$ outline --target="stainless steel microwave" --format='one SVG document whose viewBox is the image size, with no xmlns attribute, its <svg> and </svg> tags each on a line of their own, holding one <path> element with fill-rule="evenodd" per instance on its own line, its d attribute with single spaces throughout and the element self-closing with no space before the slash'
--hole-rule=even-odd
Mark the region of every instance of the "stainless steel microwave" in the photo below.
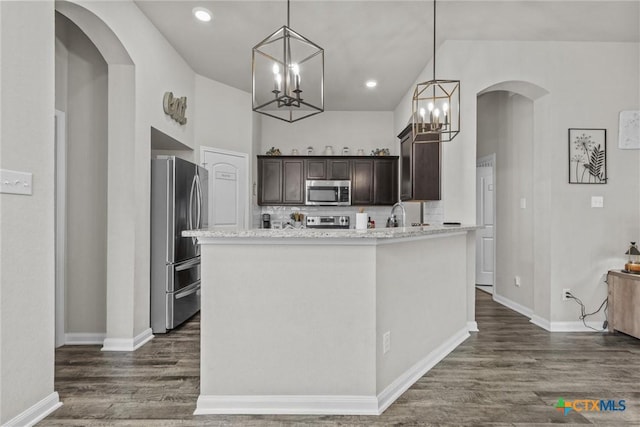
<svg viewBox="0 0 640 427">
<path fill-rule="evenodd" d="M 306 180 L 305 190 L 305 205 L 343 206 L 347 206 L 351 205 L 351 182 L 347 180 L 342 181 L 328 180 Z"/>
</svg>

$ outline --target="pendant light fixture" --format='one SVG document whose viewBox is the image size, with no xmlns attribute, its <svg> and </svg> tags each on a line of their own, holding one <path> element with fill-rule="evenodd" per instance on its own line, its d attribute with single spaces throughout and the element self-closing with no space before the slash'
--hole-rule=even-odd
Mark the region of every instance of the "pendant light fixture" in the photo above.
<svg viewBox="0 0 640 427">
<path fill-rule="evenodd" d="M 460 80 L 446 80 L 436 79 L 436 0 L 433 0 L 433 79 L 416 85 L 412 99 L 412 115 L 413 139 L 415 143 L 444 142 L 453 140 L 460 130 Z"/>
<path fill-rule="evenodd" d="M 290 2 L 287 0 L 287 24 L 274 32 L 254 47 L 252 55 L 252 74 L 253 88 L 252 93 L 253 111 L 288 122 L 294 122 L 324 111 L 324 49 L 294 31 L 290 27 Z"/>
</svg>

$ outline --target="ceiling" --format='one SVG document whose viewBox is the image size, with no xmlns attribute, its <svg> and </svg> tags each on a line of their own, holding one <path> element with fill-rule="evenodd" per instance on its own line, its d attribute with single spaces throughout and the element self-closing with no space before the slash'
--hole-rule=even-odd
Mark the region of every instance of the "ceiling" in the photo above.
<svg viewBox="0 0 640 427">
<path fill-rule="evenodd" d="M 433 3 L 426 0 L 401 1 L 293 0 L 291 4 L 291 28 L 325 49 L 325 109 L 337 111 L 392 111 L 431 59 L 433 38 Z M 543 0 L 527 1 L 440 0 L 437 4 L 437 44 L 447 39 L 468 40 L 572 41 L 640 42 L 640 0 L 610 1 Z M 230 1 L 137 0 L 136 4 L 198 74 L 251 93 L 251 53 L 253 46 L 286 23 L 286 0 Z M 209 24 L 193 19 L 192 10 L 196 6 L 205 7 L 213 12 L 215 18 Z M 372 90 L 363 85 L 368 78 L 378 80 L 378 86 Z M 438 74 L 438 78 L 457 78 Z"/>
</svg>

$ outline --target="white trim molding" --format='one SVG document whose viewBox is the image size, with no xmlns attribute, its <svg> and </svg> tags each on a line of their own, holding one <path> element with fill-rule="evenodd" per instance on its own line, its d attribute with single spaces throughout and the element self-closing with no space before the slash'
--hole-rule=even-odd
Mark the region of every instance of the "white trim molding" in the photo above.
<svg viewBox="0 0 640 427">
<path fill-rule="evenodd" d="M 250 396 L 236 395 L 222 396 L 200 395 L 197 401 L 197 405 L 194 415 L 220 414 L 285 414 L 342 415 L 378 415 L 378 400 L 373 396 L 356 396 L 308 395 L 304 396 L 290 395 L 256 395 Z"/>
<path fill-rule="evenodd" d="M 468 332 L 479 332 L 478 326 L 476 321 L 469 321 L 468 320 L 467 325 Z"/>
<path fill-rule="evenodd" d="M 64 333 L 64 345 L 102 345 L 106 337 L 106 333 Z"/>
<path fill-rule="evenodd" d="M 607 332 L 606 330 L 602 330 L 603 321 L 589 321 L 585 323 L 589 326 L 584 325 L 582 321 L 551 321 L 550 324 L 550 331 L 553 332 Z"/>
<path fill-rule="evenodd" d="M 134 338 L 105 338 L 103 344 L 102 351 L 135 351 L 149 341 L 154 338 L 151 328 L 148 328 Z"/>
<path fill-rule="evenodd" d="M 494 293 L 493 298 L 496 302 L 529 318 L 531 323 L 549 332 L 607 332 L 601 329 L 602 325 L 602 321 L 592 321 L 586 322 L 588 326 L 586 326 L 580 321 L 560 321 L 552 322 L 539 316 L 534 314 L 532 310 L 504 297 Z"/>
<path fill-rule="evenodd" d="M 376 396 L 330 395 L 252 395 L 248 396 L 240 395 L 200 395 L 197 401 L 197 405 L 194 415 L 226 414 L 294 414 L 317 415 L 380 415 L 399 397 L 446 356 L 469 337 L 468 326 L 466 326 L 401 375 Z"/>
<path fill-rule="evenodd" d="M 35 404 L 15 417 L 3 424 L 4 427 L 31 427 L 43 419 L 51 413 L 63 405 L 59 400 L 59 396 L 57 392 L 53 392 L 46 397 Z"/>
<path fill-rule="evenodd" d="M 551 331 L 551 326 L 549 321 L 548 320 L 534 314 L 535 315 L 531 315 L 530 322 L 539 327 L 548 331 Z"/>
<path fill-rule="evenodd" d="M 533 315 L 533 310 L 502 296 L 497 294 L 494 289 L 493 300 L 498 303 L 531 319 Z"/>
<path fill-rule="evenodd" d="M 377 395 L 378 407 L 378 414 L 381 414 L 410 387 L 470 336 L 466 326 L 456 333 L 450 338 L 402 374 Z"/>
</svg>

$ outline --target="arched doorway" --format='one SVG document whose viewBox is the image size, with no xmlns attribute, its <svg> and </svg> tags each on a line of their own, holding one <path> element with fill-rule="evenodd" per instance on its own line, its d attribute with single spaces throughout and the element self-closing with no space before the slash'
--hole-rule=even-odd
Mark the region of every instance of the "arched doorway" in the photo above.
<svg viewBox="0 0 640 427">
<path fill-rule="evenodd" d="M 548 94 L 546 90 L 532 83 L 520 81 L 506 81 L 491 86 L 477 93 L 477 171 L 483 182 L 482 194 L 488 197 L 477 197 L 477 212 L 494 218 L 481 218 L 491 224 L 478 234 L 484 243 L 477 245 L 478 267 L 486 270 L 477 275 L 479 283 L 492 291 L 494 300 L 529 317 L 534 314 L 536 286 L 534 255 L 537 236 L 534 232 L 536 202 L 535 177 L 536 151 L 535 145 L 537 101 Z M 484 255 L 483 251 L 494 251 Z M 485 256 L 483 265 L 481 259 Z"/>
<path fill-rule="evenodd" d="M 134 305 L 136 295 L 135 280 L 135 228 L 136 218 L 135 207 L 136 193 L 140 191 L 139 184 L 135 179 L 136 138 L 135 131 L 135 66 L 126 49 L 111 28 L 90 10 L 77 4 L 66 1 L 56 2 L 56 11 L 62 14 L 84 32 L 101 54 L 108 68 L 107 113 L 108 150 L 107 159 L 107 191 L 106 304 L 106 337 L 103 343 L 103 350 L 132 351 L 152 338 L 150 327 L 141 333 L 136 333 L 136 321 L 145 316 L 136 315 Z"/>
</svg>

